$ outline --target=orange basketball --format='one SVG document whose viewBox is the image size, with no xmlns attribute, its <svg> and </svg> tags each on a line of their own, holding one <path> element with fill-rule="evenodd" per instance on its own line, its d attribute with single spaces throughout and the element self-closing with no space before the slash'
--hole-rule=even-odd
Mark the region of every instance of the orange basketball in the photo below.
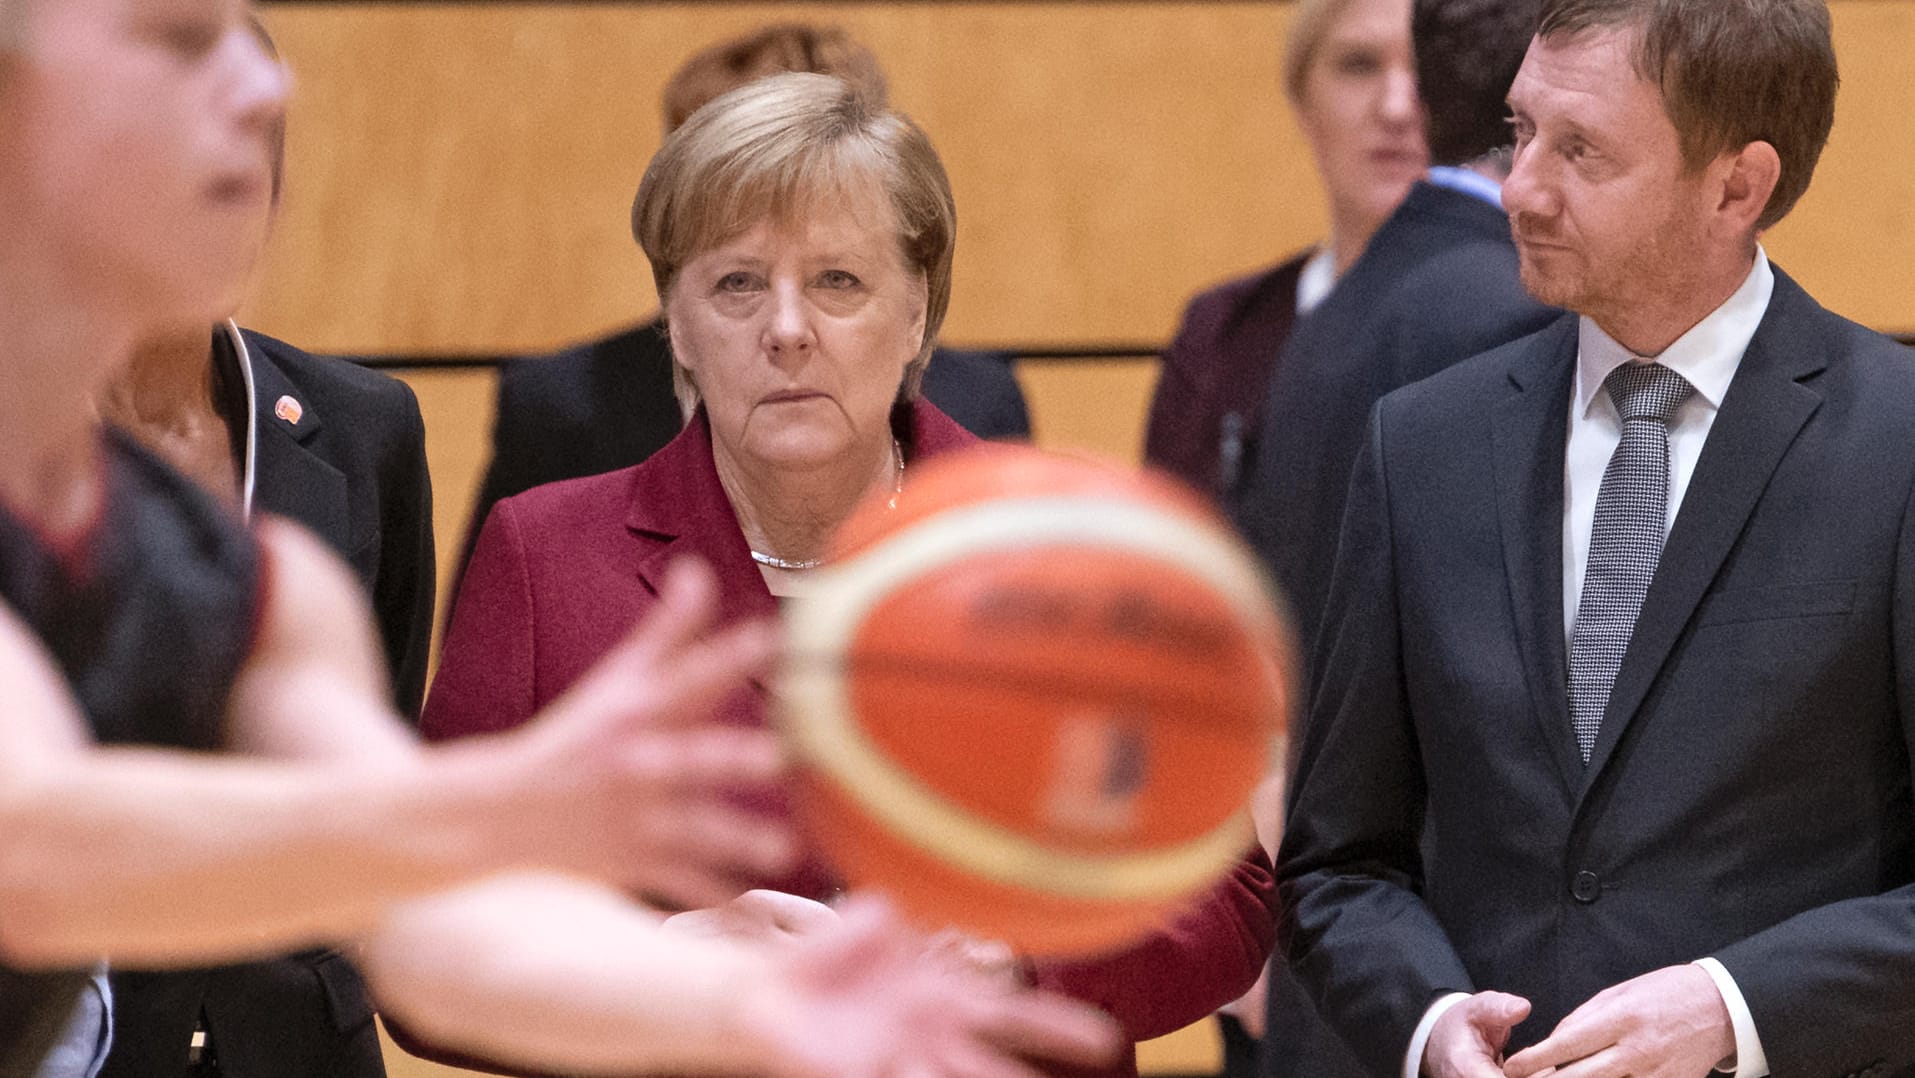
<svg viewBox="0 0 1915 1078">
<path fill-rule="evenodd" d="M 842 529 L 812 591 L 785 608 L 790 654 L 779 681 L 780 716 L 803 766 L 802 810 L 808 825 L 854 887 L 881 889 L 927 928 L 949 926 L 1038 955 L 1108 950 L 1147 931 L 1192 894 L 1213 884 L 1255 842 L 1246 806 L 1281 731 L 1288 688 L 1288 637 L 1276 603 L 1255 561 L 1204 501 L 1162 476 L 1021 447 L 989 445 L 915 465 L 893 509 L 884 498 L 861 507 Z"/>
</svg>

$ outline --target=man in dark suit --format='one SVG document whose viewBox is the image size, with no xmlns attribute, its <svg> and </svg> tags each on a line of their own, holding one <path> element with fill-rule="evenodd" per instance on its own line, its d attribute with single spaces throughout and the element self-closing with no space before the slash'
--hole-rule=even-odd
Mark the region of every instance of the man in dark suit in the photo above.
<svg viewBox="0 0 1915 1078">
<path fill-rule="evenodd" d="M 1530 37 L 1538 0 L 1486 5 L 1474 0 L 1420 0 L 1413 7 L 1412 37 L 1432 164 L 1429 178 L 1417 184 L 1321 306 L 1297 322 L 1272 373 L 1257 447 L 1240 488 L 1225 500 L 1240 528 L 1270 567 L 1307 642 L 1320 619 L 1346 487 L 1370 409 L 1381 396 L 1469 357 L 1541 328 L 1557 314 L 1525 294 L 1497 187 L 1507 168 L 1509 138 L 1504 99 Z"/>
<path fill-rule="evenodd" d="M 350 564 L 372 604 L 391 676 L 395 708 L 401 716 L 416 718 L 422 701 L 435 595 L 430 483 L 426 467 L 423 425 L 414 395 L 404 383 L 339 359 L 316 356 L 229 322 L 214 329 L 210 346 L 211 384 L 232 450 L 238 506 L 249 516 L 264 512 L 299 521 Z M 113 975 L 115 1038 L 100 1078 L 166 1078 L 190 1073 L 238 1078 L 379 1078 L 385 1073 L 368 993 L 356 970 L 332 950 L 314 950 L 266 961 L 170 972 L 115 971 Z M 164 367 L 165 362 L 144 353 L 137 362 Z"/>
<path fill-rule="evenodd" d="M 1915 804 L 1910 804 L 1915 710 L 1915 360 L 1901 347 L 1825 311 L 1767 261 L 1756 241 L 1804 192 L 1832 122 L 1837 70 L 1822 0 L 1545 0 L 1540 28 L 1510 95 L 1518 143 L 1505 194 L 1527 287 L 1578 314 L 1382 400 L 1356 471 L 1318 655 L 1314 707 L 1280 864 L 1292 964 L 1374 1075 L 1669 1077 L 1915 1073 Z"/>
<path fill-rule="evenodd" d="M 1418 0 L 1413 6 L 1412 41 L 1433 166 L 1376 234 L 1326 301 L 1296 324 L 1274 368 L 1246 481 L 1224 497 L 1227 507 L 1280 586 L 1304 643 L 1310 642 L 1321 619 L 1349 477 L 1369 411 L 1383 394 L 1547 324 L 1559 313 L 1536 302 L 1524 292 L 1497 185 L 1507 169 L 1509 134 L 1504 99 L 1533 29 L 1536 0 L 1485 5 L 1474 0 Z M 1263 1072 L 1281 1078 L 1352 1078 L 1361 1072 L 1353 1055 L 1323 1023 L 1279 955 L 1271 966 Z"/>
</svg>

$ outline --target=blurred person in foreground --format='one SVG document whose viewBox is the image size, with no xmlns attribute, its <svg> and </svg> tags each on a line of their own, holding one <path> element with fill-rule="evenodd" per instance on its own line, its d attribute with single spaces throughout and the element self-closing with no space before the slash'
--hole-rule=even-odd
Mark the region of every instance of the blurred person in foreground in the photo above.
<svg viewBox="0 0 1915 1078">
<path fill-rule="evenodd" d="M 1904 347 L 1826 311 L 1768 260 L 1759 240 L 1806 192 L 1834 120 L 1838 77 L 1828 9 L 1821 0 L 1549 0 L 1508 97 L 1516 143 L 1503 193 L 1527 290 L 1569 311 L 1544 329 L 1385 397 L 1374 412 L 1356 471 L 1318 656 L 1318 685 L 1281 858 L 1292 963 L 1373 1073 L 1475 1078 L 1700 1078 L 1707 1073 L 1915 1075 L 1915 800 L 1915 455 L 1915 364 Z"/>
<path fill-rule="evenodd" d="M 688 418 L 674 392 L 671 349 L 659 317 L 551 356 L 509 360 L 501 366 L 490 459 L 468 527 L 459 571 L 493 506 L 502 499 L 546 483 L 604 473 L 637 464 L 675 438 Z M 879 104 L 887 99 L 887 82 L 874 54 L 839 28 L 781 22 L 701 50 L 676 72 L 664 90 L 664 132 L 668 136 L 708 101 L 758 78 L 790 70 L 838 76 Z M 969 432 L 985 438 L 1028 439 L 1031 432 L 1028 410 L 1006 354 L 939 349 L 922 372 L 922 394 Z"/>
<path fill-rule="evenodd" d="M 1426 168 L 1427 156 L 1410 41 L 1410 0 L 1302 0 L 1294 6 L 1283 56 L 1283 90 L 1309 146 L 1329 213 L 1329 235 L 1323 243 L 1295 255 L 1275 267 L 1214 287 L 1191 300 L 1164 358 L 1150 409 L 1145 441 L 1145 459 L 1225 502 L 1235 497 L 1256 449 L 1264 390 L 1294 323 L 1322 303 Z"/>
<path fill-rule="evenodd" d="M 781 950 L 659 935 L 656 917 L 594 879 L 689 900 L 727 893 L 728 878 L 784 864 L 790 841 L 775 828 L 741 819 L 718 792 L 776 774 L 776 747 L 747 731 L 713 731 L 708 704 L 766 661 L 770 642 L 757 626 L 708 631 L 715 583 L 700 566 L 674 573 L 653 616 L 521 734 L 444 750 L 421 750 L 392 711 L 370 620 L 348 571 L 295 524 L 264 518 L 249 531 L 210 495 L 98 420 L 94 400 L 154 327 L 212 322 L 234 306 L 271 197 L 271 134 L 280 120 L 287 84 L 238 0 L 0 0 L 0 358 L 0 696 L 0 1072 L 56 1078 L 95 1074 L 111 1040 L 100 958 L 123 968 L 199 965 L 354 939 L 383 1003 L 452 1041 L 571 1071 L 764 1068 L 804 1075 L 894 1073 L 903 1059 L 998 1063 L 1004 1049 L 1096 1055 L 1100 1025 L 1075 1011 L 922 963 L 882 912 L 858 911 L 845 928 Z"/>
<path fill-rule="evenodd" d="M 668 139 L 646 172 L 633 209 L 633 228 L 652 265 L 672 345 L 680 396 L 696 410 L 682 435 L 641 464 L 621 471 L 542 487 L 499 503 L 485 525 L 466 574 L 421 726 L 433 738 L 508 730 L 560 693 L 658 601 L 661 567 L 688 552 L 713 565 L 721 585 L 721 624 L 767 616 L 814 577 L 833 531 L 862 499 L 896 493 L 911 481 L 913 463 L 977 441 L 917 392 L 950 298 L 955 209 L 944 169 L 923 131 L 842 80 L 810 73 L 761 79 L 707 104 Z M 1095 960 L 1057 963 L 1001 954 L 1000 972 L 1091 1002 L 1115 1017 L 1133 1041 L 1195 1022 L 1251 985 L 1272 943 L 1268 859 L 1257 849 L 1189 909 L 1127 950 Z M 752 883 L 824 918 L 843 883 L 815 848 L 788 872 L 763 874 Z M 767 693 L 758 683 L 726 697 L 724 720 L 754 731 L 766 724 Z M 766 819 L 784 821 L 792 808 L 783 792 L 753 805 Z M 1105 1074 L 1135 1074 L 1129 1054 Z"/>
<path fill-rule="evenodd" d="M 229 318 L 211 327 L 191 319 L 148 334 L 128 366 L 97 398 L 102 416 L 249 520 L 258 515 L 283 516 L 307 527 L 350 566 L 373 607 L 397 714 L 414 721 L 423 697 L 434 603 L 431 498 L 420 409 L 406 384 L 340 359 L 315 356 L 252 330 L 242 330 Z M 346 957 L 328 948 L 271 960 L 184 971 L 113 971 L 113 1045 L 101 1078 L 156 1078 L 187 1074 L 235 1078 L 381 1078 L 385 1074 L 369 993 Z M 263 240 L 283 194 L 284 123 L 272 131 L 271 198 L 249 204 L 264 219 L 254 232 Z M 237 252 L 250 267 L 260 250 Z M 275 51 L 263 27 L 257 27 L 263 45 Z"/>
</svg>

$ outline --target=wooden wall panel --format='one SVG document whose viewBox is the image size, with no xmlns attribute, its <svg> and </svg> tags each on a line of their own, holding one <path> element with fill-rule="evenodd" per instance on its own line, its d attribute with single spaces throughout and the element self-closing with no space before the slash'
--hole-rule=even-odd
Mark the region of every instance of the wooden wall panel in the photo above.
<svg viewBox="0 0 1915 1078">
<path fill-rule="evenodd" d="M 289 201 L 252 318 L 309 346 L 334 350 L 489 352 L 544 348 L 637 318 L 653 304 L 648 269 L 626 230 L 630 198 L 659 137 L 658 94 L 671 69 L 695 48 L 778 17 L 842 23 L 871 45 L 890 68 L 896 102 L 925 124 L 948 162 L 961 209 L 957 292 L 947 336 L 969 341 L 1153 340 L 1168 333 L 1183 299 L 1203 282 L 1270 260 L 1320 232 L 1322 211 L 1299 140 L 1279 102 L 1277 52 L 1287 7 L 1270 3 L 1126 4 L 433 5 L 416 4 L 269 6 L 267 18 L 299 80 L 291 121 Z"/>
</svg>

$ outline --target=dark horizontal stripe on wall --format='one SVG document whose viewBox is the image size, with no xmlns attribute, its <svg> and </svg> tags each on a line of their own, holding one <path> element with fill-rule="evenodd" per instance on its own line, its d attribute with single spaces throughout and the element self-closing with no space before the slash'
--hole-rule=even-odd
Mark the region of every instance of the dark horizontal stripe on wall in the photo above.
<svg viewBox="0 0 1915 1078">
<path fill-rule="evenodd" d="M 1164 347 L 1158 343 L 1110 343 L 1083 345 L 1007 345 L 985 346 L 966 344 L 956 346 L 971 350 L 993 351 L 1008 355 L 1014 360 L 1061 361 L 1094 361 L 1156 359 Z M 359 365 L 382 370 L 451 370 L 492 368 L 511 360 L 534 357 L 517 355 L 439 354 L 391 354 L 352 357 Z M 1915 346 L 1915 332 L 1890 335 L 1904 345 Z M 301 2 L 301 0 L 281 0 L 281 2 Z"/>
</svg>

